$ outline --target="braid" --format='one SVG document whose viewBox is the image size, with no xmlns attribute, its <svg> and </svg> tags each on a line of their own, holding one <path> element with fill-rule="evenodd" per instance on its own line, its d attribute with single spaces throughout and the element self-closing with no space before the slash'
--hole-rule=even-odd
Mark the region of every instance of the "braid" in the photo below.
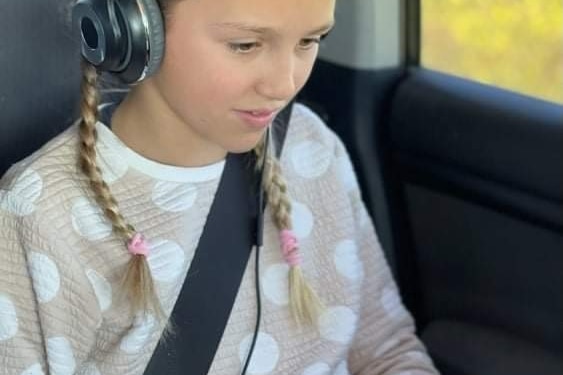
<svg viewBox="0 0 563 375">
<path fill-rule="evenodd" d="M 264 188 L 267 193 L 268 199 L 268 203 L 272 209 L 272 214 L 275 224 L 278 229 L 291 229 L 291 204 L 287 192 L 287 185 L 282 175 L 279 163 L 276 159 L 269 155 L 266 158 L 264 181 Z"/>
<path fill-rule="evenodd" d="M 287 185 L 283 177 L 280 165 L 277 159 L 270 154 L 267 154 L 264 168 L 263 187 L 267 196 L 267 203 L 271 206 L 273 220 L 283 238 L 285 232 L 291 231 L 292 227 L 291 218 L 291 203 L 288 194 Z M 304 322 L 308 324 L 313 324 L 323 310 L 323 305 L 314 291 L 307 282 L 298 264 L 287 262 L 290 263 L 289 278 L 289 285 L 290 307 L 293 316 L 296 323 L 300 324 Z M 264 152 L 264 139 L 257 146 L 254 151 L 257 156 L 257 160 L 261 160 Z M 294 247 L 291 251 L 296 252 L 298 248 Z M 289 256 L 300 256 L 296 253 Z"/>
<path fill-rule="evenodd" d="M 111 193 L 109 186 L 103 179 L 101 170 L 97 164 L 95 147 L 97 139 L 96 123 L 98 119 L 98 113 L 99 93 L 97 87 L 98 72 L 92 64 L 82 61 L 83 78 L 81 88 L 81 119 L 79 127 L 80 144 L 79 159 L 79 165 L 81 170 L 89 180 L 89 184 L 97 202 L 105 215 L 111 222 L 114 230 L 127 242 L 131 240 L 135 234 L 135 228 L 128 223 L 120 212 L 117 202 Z M 122 291 L 128 295 L 134 311 L 147 311 L 152 310 L 161 319 L 164 315 L 154 289 L 154 285 L 146 257 L 141 255 L 133 255 L 128 264 L 122 284 Z"/>
<path fill-rule="evenodd" d="M 128 226 L 123 217 L 119 212 L 118 205 L 111 193 L 109 187 L 103 179 L 101 171 L 96 162 L 96 152 L 95 147 L 97 140 L 97 131 L 95 126 L 98 116 L 99 93 L 96 86 L 97 82 L 98 74 L 95 68 L 91 64 L 84 63 L 83 68 L 83 80 L 81 90 L 82 97 L 81 106 L 81 110 L 82 118 L 79 130 L 81 143 L 79 159 L 81 171 L 88 177 L 90 186 L 95 195 L 97 200 L 106 216 L 111 222 L 114 228 L 122 237 L 127 238 L 131 237 L 132 233 L 132 228 Z"/>
</svg>

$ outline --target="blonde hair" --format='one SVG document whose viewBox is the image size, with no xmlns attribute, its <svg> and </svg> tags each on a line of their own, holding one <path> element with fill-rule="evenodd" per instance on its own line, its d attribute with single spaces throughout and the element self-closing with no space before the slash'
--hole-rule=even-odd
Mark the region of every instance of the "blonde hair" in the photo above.
<svg viewBox="0 0 563 375">
<path fill-rule="evenodd" d="M 79 167 L 88 179 L 90 188 L 96 200 L 106 217 L 111 223 L 114 230 L 126 243 L 131 240 L 136 232 L 134 227 L 128 223 L 121 213 L 117 202 L 113 196 L 108 185 L 104 180 L 96 159 L 96 150 L 97 134 L 96 125 L 98 117 L 99 92 L 97 87 L 98 73 L 95 67 L 88 62 L 82 61 L 82 72 L 83 76 L 81 88 L 81 119 L 79 125 L 80 144 L 79 149 Z M 142 255 L 133 255 L 129 261 L 122 283 L 122 291 L 126 293 L 129 298 L 133 311 L 151 311 L 161 320 L 164 316 L 159 300 L 156 295 L 153 281 L 146 257 Z"/>
<path fill-rule="evenodd" d="M 131 240 L 136 233 L 135 228 L 127 222 L 120 210 L 117 202 L 103 178 L 102 173 L 97 163 L 95 146 L 97 139 L 96 123 L 98 119 L 99 91 L 97 87 L 98 73 L 95 67 L 83 60 L 82 65 L 83 78 L 81 89 L 81 118 L 79 126 L 80 147 L 79 154 L 79 167 L 88 179 L 90 188 L 105 216 L 111 223 L 115 232 L 123 239 L 124 245 Z M 121 292 L 129 298 L 133 312 L 152 312 L 161 322 L 166 319 L 156 292 L 146 257 L 142 255 L 132 255 L 123 278 Z M 256 165 L 264 168 L 263 186 L 275 225 L 279 231 L 292 229 L 291 216 L 291 204 L 286 183 L 283 177 L 279 162 L 272 154 L 270 146 L 267 153 L 264 166 Z M 313 324 L 323 309 L 322 303 L 307 282 L 299 266 L 291 264 L 289 272 L 289 285 L 290 309 L 296 324 Z M 262 139 L 254 150 L 259 165 L 265 150 L 265 139 Z"/>
<path fill-rule="evenodd" d="M 288 194 L 287 184 L 283 176 L 280 164 L 276 157 L 273 156 L 273 147 L 268 147 L 267 153 L 264 166 L 260 165 L 260 162 L 263 158 L 265 145 L 264 138 L 254 149 L 258 163 L 257 168 L 264 168 L 264 175 L 262 185 L 267 197 L 267 202 L 270 207 L 273 221 L 279 232 L 286 230 L 292 230 L 291 211 L 292 207 Z M 290 265 L 289 276 L 289 299 L 290 309 L 295 322 L 298 324 L 313 324 L 324 309 L 322 302 L 306 280 L 299 265 Z"/>
</svg>

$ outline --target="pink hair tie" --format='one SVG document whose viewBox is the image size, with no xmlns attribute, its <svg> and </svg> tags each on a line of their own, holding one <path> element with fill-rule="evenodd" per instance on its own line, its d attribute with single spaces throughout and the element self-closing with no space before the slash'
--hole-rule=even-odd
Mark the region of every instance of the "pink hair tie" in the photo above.
<svg viewBox="0 0 563 375">
<path fill-rule="evenodd" d="M 282 252 L 286 262 L 291 266 L 297 266 L 301 264 L 302 260 L 301 256 L 298 250 L 298 241 L 292 230 L 285 229 L 280 232 L 280 236 Z"/>
<path fill-rule="evenodd" d="M 147 256 L 149 252 L 149 248 L 148 243 L 145 238 L 141 233 L 135 233 L 133 237 L 128 241 L 127 246 L 129 253 L 133 255 L 140 255 Z"/>
</svg>

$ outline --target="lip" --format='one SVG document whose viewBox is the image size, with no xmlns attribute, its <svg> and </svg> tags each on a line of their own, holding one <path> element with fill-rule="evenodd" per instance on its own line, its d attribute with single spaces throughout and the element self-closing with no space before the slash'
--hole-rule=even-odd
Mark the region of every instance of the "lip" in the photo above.
<svg viewBox="0 0 563 375">
<path fill-rule="evenodd" d="M 248 125 L 253 128 L 258 129 L 262 129 L 269 125 L 272 121 L 279 110 L 280 109 L 255 109 L 253 110 L 235 110 L 235 113 Z"/>
</svg>

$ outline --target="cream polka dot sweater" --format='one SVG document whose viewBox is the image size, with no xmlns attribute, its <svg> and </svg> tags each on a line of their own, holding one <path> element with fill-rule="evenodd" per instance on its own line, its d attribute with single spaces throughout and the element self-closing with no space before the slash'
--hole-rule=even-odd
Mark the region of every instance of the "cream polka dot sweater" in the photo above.
<svg viewBox="0 0 563 375">
<path fill-rule="evenodd" d="M 33 155 L 12 167 L 0 182 L 0 374 L 12 375 L 138 375 L 143 374 L 161 334 L 153 316 L 129 316 L 127 307 L 118 302 L 118 283 L 129 258 L 127 250 L 95 203 L 77 166 L 77 126 L 72 126 Z M 267 211 L 260 274 L 263 297 L 263 320 L 248 374 L 297 375 L 420 375 L 437 373 L 414 331 L 412 319 L 403 306 L 378 242 L 374 229 L 362 201 L 353 169 L 342 143 L 308 108 L 295 105 L 281 161 L 293 204 L 293 221 L 303 257 L 302 270 L 327 307 L 314 326 L 299 328 L 292 321 L 288 307 L 288 269 L 279 250 L 278 234 Z M 179 294 L 199 239 L 224 166 L 224 162 L 200 168 L 182 168 L 163 165 L 147 159 L 128 148 L 104 125 L 98 123 L 99 141 L 97 145 L 101 170 L 128 221 L 148 237 L 150 244 L 149 264 L 164 310 L 170 313 Z M 253 334 L 256 310 L 254 260 L 251 256 L 230 317 L 209 373 L 213 375 L 239 375 Z"/>
</svg>

